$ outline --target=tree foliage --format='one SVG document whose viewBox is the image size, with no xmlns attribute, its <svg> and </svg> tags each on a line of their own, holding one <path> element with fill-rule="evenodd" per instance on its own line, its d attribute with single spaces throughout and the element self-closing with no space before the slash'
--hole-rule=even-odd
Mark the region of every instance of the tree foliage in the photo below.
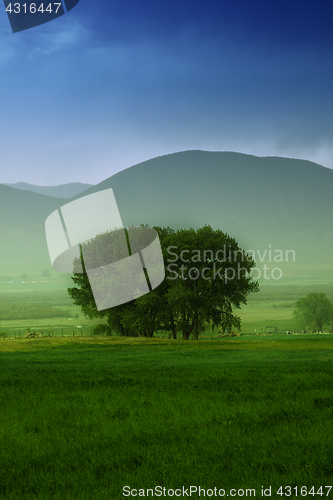
<svg viewBox="0 0 333 500">
<path fill-rule="evenodd" d="M 333 306 L 324 293 L 311 293 L 295 302 L 295 309 L 293 313 L 293 316 L 297 323 L 303 328 L 309 327 L 313 328 L 317 331 L 322 331 L 324 324 L 327 324 L 333 320 Z"/>
<path fill-rule="evenodd" d="M 101 311 L 97 310 L 87 274 L 83 263 L 84 274 L 74 273 L 73 280 L 77 287 L 68 289 L 68 293 L 81 308 L 85 315 L 91 318 L 106 318 L 110 330 L 125 336 L 143 336 L 152 337 L 154 332 L 162 330 L 169 332 L 171 337 L 175 339 L 180 335 L 186 341 L 191 335 L 195 340 L 203 330 L 206 322 L 211 322 L 216 326 L 221 326 L 223 331 L 230 330 L 233 326 L 240 329 L 240 318 L 233 314 L 233 309 L 245 304 L 249 293 L 258 291 L 258 283 L 253 281 L 250 273 L 255 264 L 251 256 L 245 253 L 238 245 L 237 241 L 219 230 L 213 230 L 209 225 L 199 229 L 178 230 L 156 227 L 160 239 L 166 273 L 166 277 L 160 285 L 149 293 L 127 303 Z M 109 233 L 102 233 L 88 243 L 90 253 L 100 255 L 101 240 L 104 241 L 104 249 L 108 247 L 105 243 Z M 113 256 L 117 250 L 110 248 Z M 107 255 L 103 255 L 104 262 Z M 118 239 L 113 237 L 113 242 Z"/>
</svg>

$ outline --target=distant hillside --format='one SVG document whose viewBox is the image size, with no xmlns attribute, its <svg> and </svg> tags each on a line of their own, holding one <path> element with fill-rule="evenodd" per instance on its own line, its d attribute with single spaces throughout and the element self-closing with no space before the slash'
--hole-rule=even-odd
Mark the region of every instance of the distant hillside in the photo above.
<svg viewBox="0 0 333 500">
<path fill-rule="evenodd" d="M 124 225 L 146 223 L 150 225 L 169 226 L 175 228 L 199 227 L 208 224 L 234 236 L 243 248 L 262 252 L 272 250 L 295 250 L 297 264 L 320 265 L 325 269 L 333 264 L 333 170 L 308 161 L 274 157 L 259 157 L 237 153 L 221 152 L 185 151 L 155 158 L 131 167 L 116 174 L 81 194 L 75 198 L 112 187 L 115 195 Z M 5 274 L 2 267 L 14 267 L 28 273 L 29 265 L 39 269 L 49 262 L 44 231 L 44 221 L 51 212 L 65 203 L 63 199 L 49 197 L 0 185 L 1 274 Z"/>
<path fill-rule="evenodd" d="M 276 157 L 262 157 L 230 152 L 185 151 L 155 158 L 131 167 L 116 174 L 86 191 L 84 195 L 112 187 L 125 225 L 144 223 L 178 228 L 185 227 L 198 227 L 208 224 L 215 228 L 219 228 L 237 239 L 245 249 L 295 249 L 297 261 L 323 260 L 332 262 L 333 252 L 333 170 L 308 161 Z"/>
<path fill-rule="evenodd" d="M 42 186 L 34 185 L 27 183 L 23 182 L 19 182 L 14 184 L 4 184 L 7 186 L 17 189 L 29 191 L 37 193 L 54 197 L 69 199 L 80 194 L 89 188 L 94 185 L 81 183 L 80 182 L 63 184 L 64 185 L 52 186 Z"/>
<path fill-rule="evenodd" d="M 16 271 L 21 273 L 33 270 L 41 270 L 51 266 L 47 248 L 44 225 L 46 217 L 57 208 L 64 204 L 64 200 L 31 192 L 16 189 L 0 184 L 0 232 L 1 236 L 0 255 L 0 275 L 4 275 L 12 273 Z"/>
</svg>

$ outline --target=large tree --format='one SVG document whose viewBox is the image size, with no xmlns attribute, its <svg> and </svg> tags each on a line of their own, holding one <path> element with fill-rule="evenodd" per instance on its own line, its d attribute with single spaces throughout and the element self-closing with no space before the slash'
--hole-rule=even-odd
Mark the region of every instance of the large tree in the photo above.
<svg viewBox="0 0 333 500">
<path fill-rule="evenodd" d="M 233 314 L 233 307 L 240 308 L 241 304 L 245 304 L 247 295 L 258 290 L 258 284 L 252 280 L 250 273 L 255 264 L 251 256 L 247 255 L 238 245 L 235 239 L 219 230 L 213 230 L 209 225 L 204 228 L 161 232 L 161 239 L 167 274 L 166 281 L 170 283 L 167 295 L 167 303 L 172 312 L 177 328 L 181 333 L 183 339 L 187 340 L 191 334 L 195 340 L 204 328 L 204 323 L 212 321 L 215 326 L 222 326 L 223 330 L 229 330 L 233 326 L 240 329 L 240 318 Z"/>
<path fill-rule="evenodd" d="M 160 239 L 166 273 L 166 278 L 156 289 L 130 302 L 108 309 L 97 311 L 90 285 L 85 269 L 83 274 L 74 273 L 73 280 L 78 287 L 67 289 L 77 305 L 80 305 L 84 313 L 91 318 L 106 317 L 110 329 L 124 335 L 136 335 L 153 336 L 154 331 L 160 330 L 169 331 L 173 339 L 179 332 L 185 341 L 192 335 L 195 340 L 203 330 L 205 322 L 211 322 L 227 331 L 233 327 L 240 328 L 240 318 L 233 314 L 233 307 L 239 308 L 246 303 L 247 295 L 258 290 L 258 283 L 252 280 L 251 271 L 255 264 L 251 256 L 246 254 L 238 245 L 236 240 L 219 230 L 213 230 L 209 225 L 199 229 L 177 230 L 156 227 Z M 113 254 L 118 253 L 104 242 L 110 237 L 115 245 L 118 239 L 104 232 L 89 243 L 89 252 L 85 251 L 85 255 L 98 254 L 98 263 L 106 263 L 107 255 L 103 255 L 106 249 Z"/>
<path fill-rule="evenodd" d="M 333 306 L 324 293 L 311 293 L 295 302 L 295 308 L 293 314 L 293 316 L 299 326 L 303 328 L 308 327 L 313 328 L 317 331 L 322 331 L 324 324 L 327 324 L 333 320 Z"/>
</svg>

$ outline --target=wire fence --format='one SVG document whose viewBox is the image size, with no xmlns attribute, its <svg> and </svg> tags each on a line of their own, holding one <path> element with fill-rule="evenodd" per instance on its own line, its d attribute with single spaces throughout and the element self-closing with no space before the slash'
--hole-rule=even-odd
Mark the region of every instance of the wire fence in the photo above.
<svg viewBox="0 0 333 500">
<path fill-rule="evenodd" d="M 0 344 L 2 340 L 38 339 L 54 337 L 85 337 L 106 336 L 106 333 L 93 333 L 93 327 L 67 328 L 58 328 L 21 328 L 12 328 L 6 331 L 0 330 Z M 205 332 L 200 334 L 199 338 L 202 340 L 214 340 L 226 337 L 262 336 L 267 336 L 272 337 L 281 335 L 298 335 L 314 333 L 316 332 L 290 331 L 286 331 L 280 330 L 272 332 L 263 329 L 261 332 L 257 331 L 236 333 L 236 332 L 221 333 L 215 332 Z M 154 332 L 154 338 L 171 338 L 171 332 Z M 331 330 L 322 333 L 333 333 Z M 114 331 L 112 336 L 118 336 Z M 180 332 L 176 338 L 181 338 Z"/>
<path fill-rule="evenodd" d="M 0 340 L 31 339 L 53 337 L 88 337 L 93 336 L 92 330 L 91 328 L 69 329 L 61 329 L 57 328 L 57 329 L 19 329 L 12 331 L 8 332 L 2 331 L 0 333 Z"/>
</svg>

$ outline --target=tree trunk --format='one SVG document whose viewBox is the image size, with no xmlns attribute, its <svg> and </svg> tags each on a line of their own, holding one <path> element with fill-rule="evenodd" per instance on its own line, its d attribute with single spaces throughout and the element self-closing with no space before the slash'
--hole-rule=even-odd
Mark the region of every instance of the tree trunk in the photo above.
<svg viewBox="0 0 333 500">
<path fill-rule="evenodd" d="M 198 340 L 198 310 L 196 310 L 194 314 L 193 321 L 193 340 Z"/>
<path fill-rule="evenodd" d="M 170 316 L 171 331 L 172 333 L 172 339 L 177 339 L 177 334 L 175 325 L 172 313 Z"/>
<path fill-rule="evenodd" d="M 183 325 L 182 334 L 183 340 L 189 340 L 189 338 L 192 332 L 193 332 L 193 328 L 194 326 L 193 321 L 191 326 L 188 322 L 186 325 Z"/>
<path fill-rule="evenodd" d="M 191 333 L 191 331 L 189 329 L 185 328 L 183 328 L 182 335 L 182 339 L 184 340 L 188 340 Z"/>
<path fill-rule="evenodd" d="M 195 305 L 194 315 L 192 320 L 193 340 L 198 340 L 198 331 L 199 327 L 198 314 L 198 309 Z M 196 280 L 194 280 L 193 283 L 193 290 L 196 296 L 198 295 L 197 284 Z"/>
<path fill-rule="evenodd" d="M 183 308 L 182 315 L 182 336 L 183 340 L 188 340 L 191 333 L 191 329 L 189 323 L 188 325 L 188 320 L 186 317 L 185 308 Z"/>
</svg>

